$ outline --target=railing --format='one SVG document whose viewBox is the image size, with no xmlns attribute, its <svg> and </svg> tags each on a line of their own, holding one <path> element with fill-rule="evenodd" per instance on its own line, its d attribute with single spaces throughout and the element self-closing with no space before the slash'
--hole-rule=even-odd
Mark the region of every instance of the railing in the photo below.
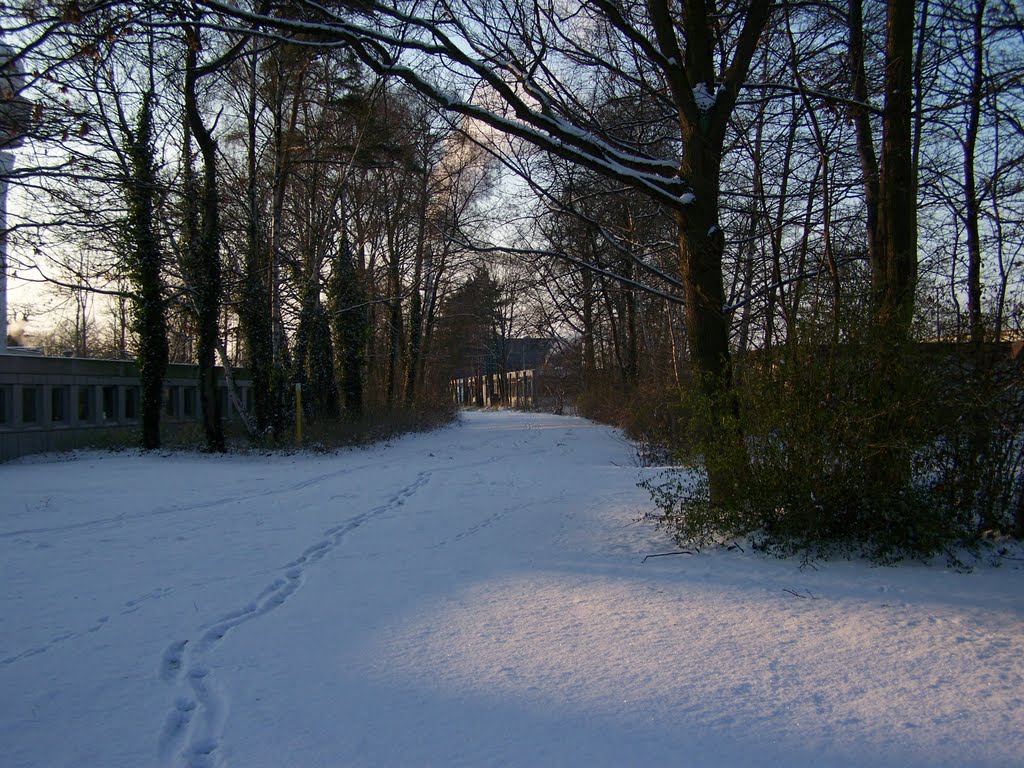
<svg viewBox="0 0 1024 768">
<path fill-rule="evenodd" d="M 28 454 L 116 442 L 127 443 L 138 442 L 141 414 L 139 375 L 134 361 L 47 357 L 15 354 L 0 354 L 0 462 Z M 195 428 L 201 419 L 196 365 L 170 364 L 165 379 L 161 427 L 165 435 Z M 219 368 L 220 411 L 228 421 L 241 420 L 228 391 Z M 252 399 L 251 383 L 236 371 L 233 380 L 242 407 L 251 411 Z"/>
</svg>

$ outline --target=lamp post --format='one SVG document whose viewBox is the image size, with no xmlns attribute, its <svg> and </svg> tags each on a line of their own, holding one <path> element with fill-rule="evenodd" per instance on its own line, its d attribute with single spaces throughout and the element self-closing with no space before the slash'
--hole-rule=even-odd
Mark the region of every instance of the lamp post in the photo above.
<svg viewBox="0 0 1024 768">
<path fill-rule="evenodd" d="M 12 48 L 0 42 L 0 354 L 7 354 L 7 256 L 8 232 L 6 212 L 8 180 L 14 169 L 14 154 L 10 151 L 21 145 L 28 125 L 31 107 L 29 102 L 20 95 L 25 83 L 21 67 Z"/>
</svg>

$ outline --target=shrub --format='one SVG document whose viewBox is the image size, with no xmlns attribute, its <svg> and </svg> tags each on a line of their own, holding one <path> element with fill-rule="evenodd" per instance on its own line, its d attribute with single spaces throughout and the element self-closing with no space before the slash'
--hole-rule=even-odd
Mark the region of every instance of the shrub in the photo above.
<svg viewBox="0 0 1024 768">
<path fill-rule="evenodd" d="M 638 386 L 631 388 L 599 379 L 591 384 L 576 396 L 576 409 L 580 416 L 618 427 L 639 446 L 644 462 L 663 464 L 671 462 L 673 452 L 677 453 L 683 448 L 693 448 L 689 441 L 692 414 L 688 412 L 692 404 L 683 399 L 666 396 L 666 389 L 661 383 L 643 379 Z"/>
<path fill-rule="evenodd" d="M 882 349 L 864 344 L 832 349 L 790 346 L 774 356 L 755 357 L 744 369 L 737 386 L 741 440 L 730 446 L 700 440 L 678 452 L 683 468 L 644 484 L 660 511 L 659 520 L 683 546 L 703 546 L 727 536 L 752 536 L 756 545 L 774 554 L 822 556 L 835 552 L 863 553 L 879 561 L 931 556 L 950 545 L 973 543 L 988 531 L 1020 533 L 1024 407 L 1019 370 L 1001 361 L 958 357 L 952 349 Z M 699 395 L 682 395 L 679 411 L 689 414 L 694 435 L 710 409 Z M 724 503 L 712 501 L 707 477 L 717 475 L 736 480 L 736 492 Z"/>
<path fill-rule="evenodd" d="M 388 409 L 367 408 L 357 419 L 321 419 L 303 426 L 303 445 L 314 450 L 329 450 L 346 446 L 367 444 L 388 439 L 406 433 L 428 431 L 457 419 L 457 409 L 448 398 L 437 398 L 436 400 L 419 402 L 413 407 L 396 407 Z"/>
</svg>

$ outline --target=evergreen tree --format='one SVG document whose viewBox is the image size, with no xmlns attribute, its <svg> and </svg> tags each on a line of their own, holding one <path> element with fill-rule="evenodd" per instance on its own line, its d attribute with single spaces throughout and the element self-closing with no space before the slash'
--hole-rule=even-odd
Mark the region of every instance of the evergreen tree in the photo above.
<svg viewBox="0 0 1024 768">
<path fill-rule="evenodd" d="M 343 232 L 341 245 L 334 263 L 328 286 L 328 296 L 335 350 L 339 361 L 339 375 L 345 410 L 351 420 L 361 416 L 363 409 L 363 372 L 365 361 L 365 348 L 369 331 L 369 323 L 367 293 L 349 245 L 347 232 Z"/>
<path fill-rule="evenodd" d="M 295 349 L 295 361 L 294 382 L 303 385 L 303 411 L 313 422 L 336 416 L 338 412 L 338 390 L 334 379 L 333 350 L 329 318 L 321 301 L 318 281 L 312 279 L 303 298 Z"/>
</svg>

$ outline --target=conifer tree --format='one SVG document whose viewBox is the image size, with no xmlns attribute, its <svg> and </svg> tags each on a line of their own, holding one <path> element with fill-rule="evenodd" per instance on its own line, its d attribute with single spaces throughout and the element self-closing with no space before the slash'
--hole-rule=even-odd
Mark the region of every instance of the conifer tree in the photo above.
<svg viewBox="0 0 1024 768">
<path fill-rule="evenodd" d="M 338 391 L 334 378 L 333 350 L 329 318 L 320 298 L 320 288 L 317 280 L 312 280 L 307 288 L 302 304 L 295 348 L 295 383 L 303 385 L 303 410 L 313 422 L 336 416 L 338 412 Z"/>
<path fill-rule="evenodd" d="M 365 349 L 369 328 L 367 294 L 348 242 L 347 232 L 343 232 L 341 245 L 334 263 L 328 287 L 328 296 L 335 350 L 339 361 L 339 375 L 345 410 L 349 418 L 354 420 L 361 416 L 363 409 L 363 371 L 365 360 Z"/>
</svg>

